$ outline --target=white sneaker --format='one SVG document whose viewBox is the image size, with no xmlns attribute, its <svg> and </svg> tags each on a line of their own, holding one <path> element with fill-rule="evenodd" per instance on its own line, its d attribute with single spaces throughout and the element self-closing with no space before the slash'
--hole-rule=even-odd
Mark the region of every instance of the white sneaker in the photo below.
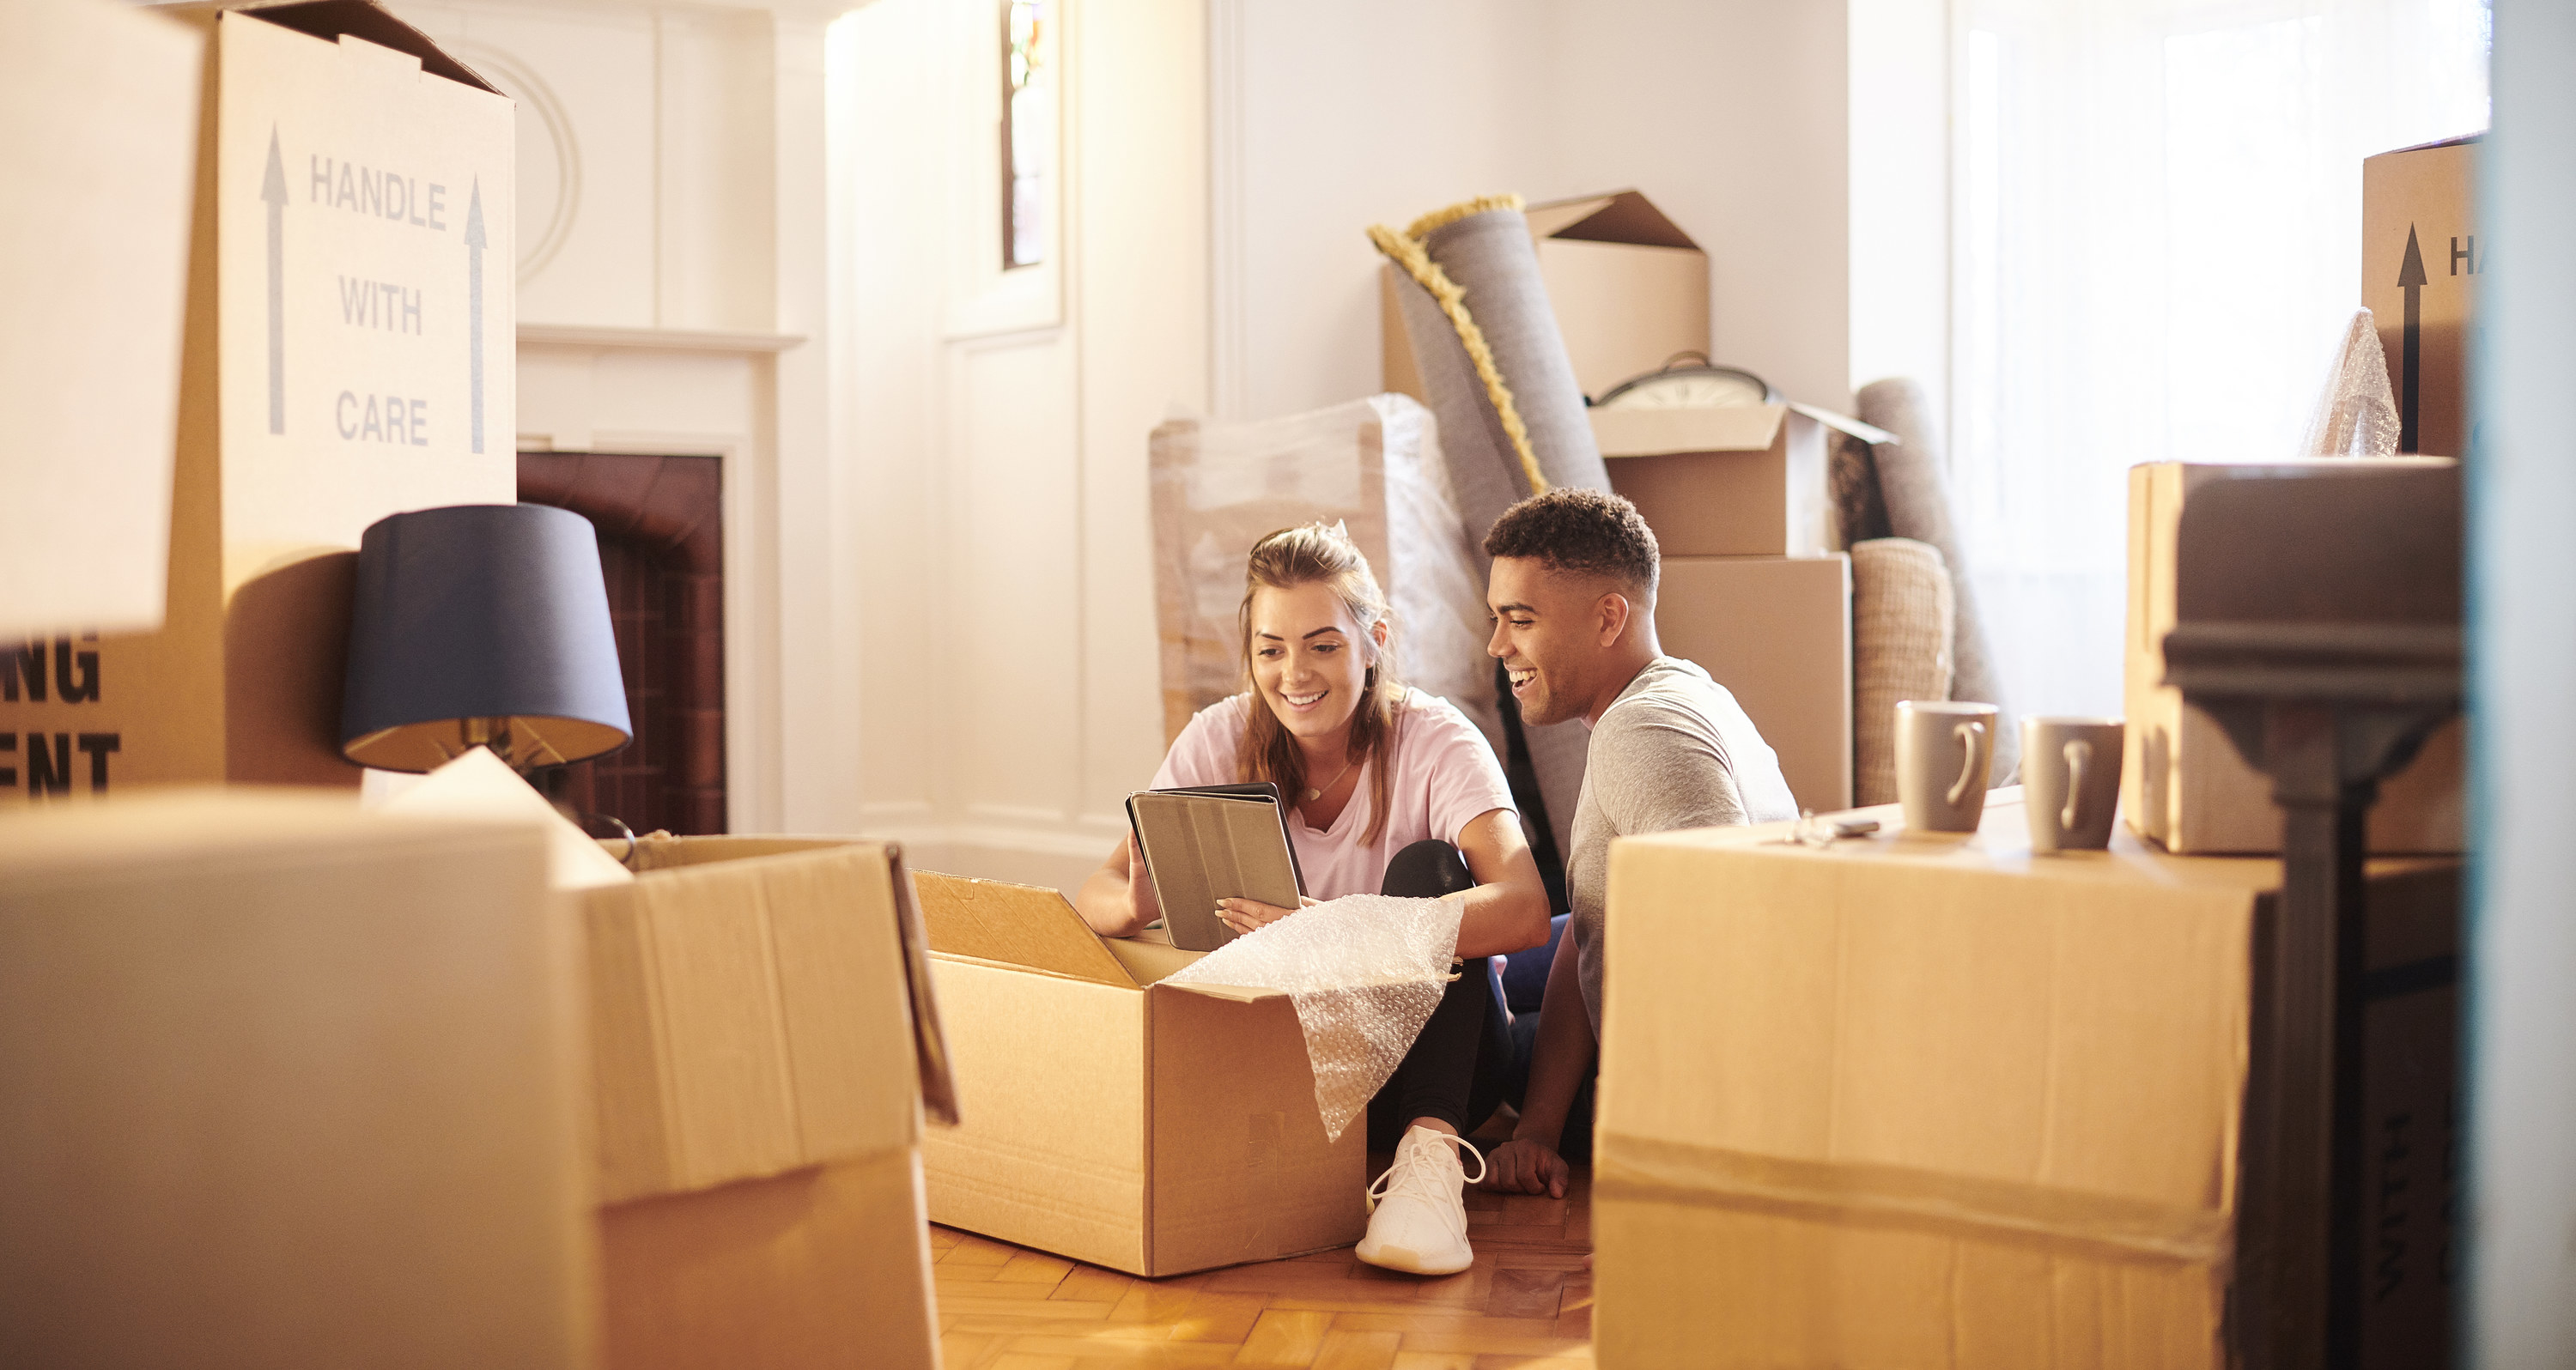
<svg viewBox="0 0 2576 1370">
<path fill-rule="evenodd" d="M 1416 1125 L 1405 1133 L 1390 1169 L 1368 1190 L 1372 1214 L 1366 1235 L 1354 1251 L 1359 1260 L 1384 1268 L 1423 1275 L 1446 1275 L 1466 1270 L 1473 1262 L 1461 1192 L 1468 1182 L 1458 1151 L 1477 1155 L 1480 1181 L 1486 1170 L 1482 1154 L 1463 1138 Z"/>
</svg>

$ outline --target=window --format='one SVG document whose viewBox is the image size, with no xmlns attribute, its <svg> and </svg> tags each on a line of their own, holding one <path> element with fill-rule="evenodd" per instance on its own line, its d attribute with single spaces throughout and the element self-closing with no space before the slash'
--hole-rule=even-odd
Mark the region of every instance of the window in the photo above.
<svg viewBox="0 0 2576 1370">
<path fill-rule="evenodd" d="M 1054 146 L 1053 112 L 1040 80 L 1047 68 L 1049 28 L 1045 0 L 1006 0 L 1003 19 L 1002 206 L 1003 266 L 1005 270 L 1038 265 L 1045 261 L 1050 159 Z"/>
<path fill-rule="evenodd" d="M 2128 466 L 2146 461 L 2259 459 L 2291 455 L 2359 292 L 2360 160 L 2370 154 L 2486 127 L 2488 11 L 2476 0 L 1957 0 L 1953 74 L 1951 471 L 1973 587 L 2018 711 L 2119 714 Z"/>
</svg>

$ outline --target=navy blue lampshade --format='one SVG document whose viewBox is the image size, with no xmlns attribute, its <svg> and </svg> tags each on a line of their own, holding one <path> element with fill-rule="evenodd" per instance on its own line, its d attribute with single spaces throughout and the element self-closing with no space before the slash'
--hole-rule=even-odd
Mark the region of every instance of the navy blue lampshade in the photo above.
<svg viewBox="0 0 2576 1370">
<path fill-rule="evenodd" d="M 593 525 L 580 515 L 548 505 L 457 505 L 391 515 L 366 529 L 359 554 L 341 725 L 343 755 L 367 767 L 426 772 L 473 745 L 487 745 L 520 770 L 600 756 L 625 744 L 632 731 Z"/>
</svg>

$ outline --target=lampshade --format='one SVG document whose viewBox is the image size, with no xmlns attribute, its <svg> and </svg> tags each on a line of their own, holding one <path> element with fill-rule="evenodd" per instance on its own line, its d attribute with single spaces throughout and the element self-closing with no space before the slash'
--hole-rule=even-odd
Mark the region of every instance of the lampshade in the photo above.
<svg viewBox="0 0 2576 1370">
<path fill-rule="evenodd" d="M 595 535 L 588 519 L 548 505 L 458 505 L 391 515 L 366 529 L 359 554 L 341 727 L 342 751 L 354 763 L 390 770 L 424 772 L 473 745 L 488 745 L 520 769 L 594 757 L 622 746 L 632 734 Z"/>
</svg>

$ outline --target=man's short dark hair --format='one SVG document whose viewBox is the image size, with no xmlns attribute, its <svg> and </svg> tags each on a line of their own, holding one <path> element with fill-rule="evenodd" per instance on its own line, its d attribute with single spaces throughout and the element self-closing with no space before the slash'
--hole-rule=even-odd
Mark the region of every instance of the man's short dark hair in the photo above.
<svg viewBox="0 0 2576 1370">
<path fill-rule="evenodd" d="M 1526 499 L 1504 511 L 1482 544 L 1488 556 L 1534 559 L 1558 572 L 1609 577 L 1642 592 L 1651 601 L 1659 578 L 1660 551 L 1655 536 L 1631 502 L 1615 494 L 1586 489 L 1560 488 Z"/>
</svg>

